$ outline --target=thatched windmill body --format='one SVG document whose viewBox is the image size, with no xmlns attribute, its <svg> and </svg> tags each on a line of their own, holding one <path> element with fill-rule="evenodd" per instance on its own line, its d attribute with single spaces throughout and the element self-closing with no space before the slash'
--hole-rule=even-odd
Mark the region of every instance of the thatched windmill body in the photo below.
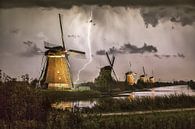
<svg viewBox="0 0 195 129">
<path fill-rule="evenodd" d="M 69 58 L 68 60 L 69 55 L 73 54 L 74 55 L 85 55 L 85 52 L 83 52 L 75 50 L 67 50 L 65 45 L 63 35 L 63 31 L 61 19 L 61 15 L 59 14 L 60 27 L 61 31 L 62 46 L 58 46 L 45 42 L 45 47 L 47 50 L 46 52 L 45 50 L 45 55 L 46 59 L 44 64 L 43 67 L 40 78 L 41 85 L 49 88 L 60 89 L 64 90 L 73 88 L 74 87 L 72 79 L 71 70 L 70 72 Z"/>
</svg>

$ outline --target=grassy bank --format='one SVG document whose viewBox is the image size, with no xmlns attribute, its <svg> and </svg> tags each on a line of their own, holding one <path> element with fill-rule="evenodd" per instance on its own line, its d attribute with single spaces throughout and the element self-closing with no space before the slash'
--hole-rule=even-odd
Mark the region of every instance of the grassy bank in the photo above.
<svg viewBox="0 0 195 129">
<path fill-rule="evenodd" d="M 89 90 L 91 91 L 59 91 L 55 90 L 57 91 L 53 90 L 40 90 L 43 95 L 48 98 L 50 102 L 54 102 L 64 100 L 64 101 L 79 100 L 88 100 L 93 98 L 97 98 L 101 97 L 101 96 L 100 92 Z"/>
<path fill-rule="evenodd" d="M 28 85 L 24 84 L 10 82 L 8 83 L 0 85 L 0 128 L 3 129 L 118 129 L 122 128 L 127 129 L 169 129 L 194 129 L 195 125 L 195 112 L 188 111 L 184 112 L 166 113 L 156 113 L 139 115 L 119 116 L 106 116 L 96 115 L 95 112 L 109 112 L 126 111 L 147 110 L 163 108 L 164 109 L 175 108 L 194 107 L 195 103 L 195 98 L 193 97 L 183 95 L 179 96 L 169 96 L 161 98 L 157 98 L 131 99 L 121 99 L 117 100 L 109 98 L 100 101 L 98 105 L 92 109 L 86 111 L 93 112 L 95 115 L 89 115 L 84 117 L 79 109 L 74 112 L 55 110 L 51 108 L 51 102 L 66 98 L 75 98 L 79 97 L 83 95 L 82 99 L 83 98 L 87 98 L 93 96 L 89 93 L 85 92 L 69 92 L 49 91 L 44 91 L 31 88 Z"/>
<path fill-rule="evenodd" d="M 151 98 L 152 97 L 135 98 L 119 99 L 107 98 L 98 100 L 97 104 L 92 108 L 87 108 L 83 109 L 83 112 L 124 112 L 135 111 L 152 110 L 165 109 L 182 108 L 186 108 L 195 107 L 195 97 L 189 96 L 182 94 L 184 95 L 172 95 L 168 96 Z"/>
<path fill-rule="evenodd" d="M 113 116 L 103 117 L 89 118 L 84 124 L 84 128 L 87 129 L 132 129 L 194 129 L 195 125 L 195 112 L 176 112 L 172 113 L 157 113 L 140 115 L 120 116 Z"/>
<path fill-rule="evenodd" d="M 33 120 L 31 121 L 19 121 L 7 122 L 0 120 L 0 128 L 5 129 L 10 129 L 8 128 L 15 129 L 13 128 L 30 129 L 62 129 L 194 129 L 195 127 L 195 112 L 184 112 L 162 113 L 156 113 L 139 115 L 117 116 L 110 116 L 104 117 L 100 115 L 94 116 L 83 117 L 80 113 L 66 112 L 57 111 L 53 111 L 48 114 L 47 121 L 45 122 L 41 122 Z"/>
</svg>

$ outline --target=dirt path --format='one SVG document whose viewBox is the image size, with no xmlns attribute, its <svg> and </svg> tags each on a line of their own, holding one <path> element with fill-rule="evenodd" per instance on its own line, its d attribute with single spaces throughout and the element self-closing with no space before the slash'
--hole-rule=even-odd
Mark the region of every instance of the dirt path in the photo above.
<svg viewBox="0 0 195 129">
<path fill-rule="evenodd" d="M 195 108 L 176 108 L 178 109 L 173 109 L 161 110 L 157 110 L 143 111 L 128 112 L 124 112 L 110 113 L 105 113 L 99 114 L 97 115 L 106 116 L 117 116 L 126 115 L 130 115 L 145 114 L 158 113 L 162 113 L 175 112 L 190 111 L 195 111 Z M 87 116 L 87 114 L 84 114 L 84 116 Z M 93 114 L 96 115 L 98 114 Z M 92 113 L 91 115 L 93 115 Z"/>
</svg>

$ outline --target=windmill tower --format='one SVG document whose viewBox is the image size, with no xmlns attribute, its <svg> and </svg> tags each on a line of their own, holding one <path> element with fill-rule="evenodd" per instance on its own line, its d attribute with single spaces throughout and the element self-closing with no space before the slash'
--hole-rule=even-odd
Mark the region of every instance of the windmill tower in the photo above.
<svg viewBox="0 0 195 129">
<path fill-rule="evenodd" d="M 45 55 L 46 59 L 44 64 L 40 78 L 41 85 L 42 85 L 49 88 L 50 89 L 56 89 L 65 90 L 70 89 L 74 87 L 73 84 L 70 68 L 68 56 L 69 58 L 69 55 L 85 55 L 85 52 L 83 52 L 75 50 L 67 50 L 65 44 L 63 36 L 63 31 L 61 19 L 61 15 L 59 13 L 59 19 L 61 32 L 62 46 L 56 46 L 56 45 L 45 42 L 45 49 L 47 49 L 47 51 L 45 51 Z"/>
</svg>

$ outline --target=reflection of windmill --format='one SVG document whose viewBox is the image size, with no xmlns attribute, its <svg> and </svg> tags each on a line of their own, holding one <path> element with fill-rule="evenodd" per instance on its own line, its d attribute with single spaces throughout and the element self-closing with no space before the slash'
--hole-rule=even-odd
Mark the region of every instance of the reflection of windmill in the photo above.
<svg viewBox="0 0 195 129">
<path fill-rule="evenodd" d="M 46 86 L 49 88 L 56 88 L 65 89 L 69 89 L 73 88 L 73 83 L 71 74 L 70 69 L 69 61 L 68 56 L 73 54 L 74 55 L 85 55 L 85 52 L 83 52 L 75 50 L 67 50 L 64 42 L 62 24 L 61 20 L 61 16 L 59 13 L 59 19 L 61 32 L 62 46 L 59 46 L 55 45 L 45 42 L 45 49 L 46 47 L 47 51 L 45 51 L 46 60 L 41 73 L 40 80 L 41 84 Z"/>
</svg>

